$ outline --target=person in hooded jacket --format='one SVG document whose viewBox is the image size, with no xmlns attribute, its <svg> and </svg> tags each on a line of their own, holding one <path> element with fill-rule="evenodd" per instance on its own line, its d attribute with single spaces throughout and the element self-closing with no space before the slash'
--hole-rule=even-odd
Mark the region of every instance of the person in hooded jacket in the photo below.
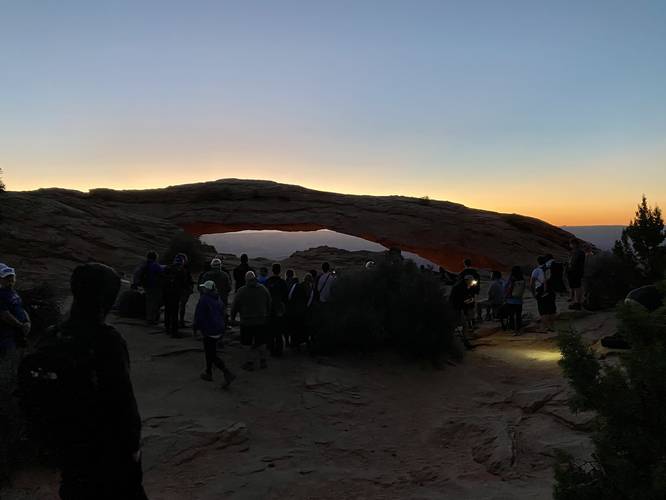
<svg viewBox="0 0 666 500">
<path fill-rule="evenodd" d="M 224 333 L 225 329 L 224 306 L 217 292 L 214 281 L 206 281 L 200 287 L 202 292 L 196 307 L 193 325 L 193 332 L 201 331 L 203 336 L 203 341 L 205 357 L 205 369 L 200 375 L 203 380 L 212 381 L 212 367 L 214 366 L 221 370 L 225 379 L 224 388 L 228 387 L 236 377 L 226 366 L 222 359 L 217 354 L 217 345 Z"/>
<path fill-rule="evenodd" d="M 130 377 L 129 356 L 126 342 L 115 328 L 106 324 L 105 319 L 114 303 L 120 288 L 120 277 L 112 268 L 98 263 L 89 263 L 77 267 L 72 274 L 71 285 L 73 300 L 69 319 L 51 334 L 67 340 L 72 358 L 77 360 L 77 376 L 72 381 L 79 396 L 71 399 L 66 407 L 59 409 L 67 413 L 67 428 L 62 431 L 59 453 L 62 478 L 59 494 L 63 500 L 97 499 L 102 500 L 142 500 L 147 498 L 142 485 L 141 446 L 141 421 Z M 46 336 L 43 341 L 51 341 L 50 336 Z"/>
</svg>

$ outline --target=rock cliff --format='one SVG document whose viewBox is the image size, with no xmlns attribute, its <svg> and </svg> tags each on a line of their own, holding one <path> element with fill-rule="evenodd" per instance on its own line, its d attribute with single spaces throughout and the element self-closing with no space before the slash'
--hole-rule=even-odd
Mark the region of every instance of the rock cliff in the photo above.
<svg viewBox="0 0 666 500">
<path fill-rule="evenodd" d="M 416 253 L 451 270 L 459 270 L 463 256 L 470 256 L 478 267 L 506 269 L 515 264 L 532 264 L 537 255 L 547 252 L 563 256 L 571 234 L 537 219 L 469 208 L 456 203 L 399 196 L 363 196 L 336 194 L 266 181 L 228 179 L 211 182 L 176 186 L 163 189 L 117 191 L 105 189 L 92 190 L 88 193 L 61 189 L 45 189 L 29 192 L 5 192 L 0 197 L 0 260 L 16 266 L 27 280 L 66 280 L 76 264 L 93 260 L 106 262 L 126 272 L 135 267 L 148 249 L 164 250 L 176 232 L 184 230 L 196 235 L 251 229 L 306 230 L 329 229 Z"/>
</svg>

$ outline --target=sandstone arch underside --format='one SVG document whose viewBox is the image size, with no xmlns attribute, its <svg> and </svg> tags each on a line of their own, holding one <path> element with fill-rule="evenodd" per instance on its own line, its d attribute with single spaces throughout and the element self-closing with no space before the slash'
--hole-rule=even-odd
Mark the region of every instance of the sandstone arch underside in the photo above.
<svg viewBox="0 0 666 500">
<path fill-rule="evenodd" d="M 470 256 L 478 267 L 506 269 L 515 264 L 532 264 L 537 255 L 549 252 L 563 257 L 571 234 L 537 219 L 474 209 L 455 203 L 396 196 L 360 196 L 329 193 L 269 181 L 225 180 L 150 190 L 119 191 L 100 189 L 87 193 L 58 189 L 5 193 L 2 198 L 2 210 L 0 250 L 4 260 L 18 259 L 17 264 L 47 271 L 48 260 L 70 268 L 77 262 L 100 259 L 122 268 L 130 261 L 133 265 L 149 247 L 163 248 L 176 231 L 182 229 L 196 235 L 252 229 L 306 230 L 329 229 L 415 253 L 453 271 L 460 269 L 462 257 Z"/>
</svg>

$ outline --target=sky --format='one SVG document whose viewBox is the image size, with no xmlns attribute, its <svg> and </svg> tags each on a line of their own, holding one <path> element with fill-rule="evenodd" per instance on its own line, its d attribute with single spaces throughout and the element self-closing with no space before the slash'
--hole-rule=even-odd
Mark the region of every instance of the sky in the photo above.
<svg viewBox="0 0 666 500">
<path fill-rule="evenodd" d="M 398 194 L 454 201 L 477 208 L 535 216 L 557 225 L 626 224 L 644 192 L 650 202 L 666 207 L 666 3 L 662 1 L 429 0 L 180 1 L 0 0 L 0 163 L 9 191 L 57 186 L 85 190 L 97 187 L 139 189 L 227 178 L 269 179 L 323 190 L 359 194 Z"/>
</svg>

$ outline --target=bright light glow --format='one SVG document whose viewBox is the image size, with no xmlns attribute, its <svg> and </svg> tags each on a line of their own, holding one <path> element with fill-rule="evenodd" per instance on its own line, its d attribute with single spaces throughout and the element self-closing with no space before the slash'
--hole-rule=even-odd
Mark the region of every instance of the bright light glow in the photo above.
<svg viewBox="0 0 666 500">
<path fill-rule="evenodd" d="M 561 352 L 558 350 L 555 351 L 551 350 L 546 350 L 530 349 L 528 350 L 523 350 L 519 351 L 522 356 L 529 359 L 538 361 L 543 362 L 553 362 L 561 360 Z"/>
</svg>

